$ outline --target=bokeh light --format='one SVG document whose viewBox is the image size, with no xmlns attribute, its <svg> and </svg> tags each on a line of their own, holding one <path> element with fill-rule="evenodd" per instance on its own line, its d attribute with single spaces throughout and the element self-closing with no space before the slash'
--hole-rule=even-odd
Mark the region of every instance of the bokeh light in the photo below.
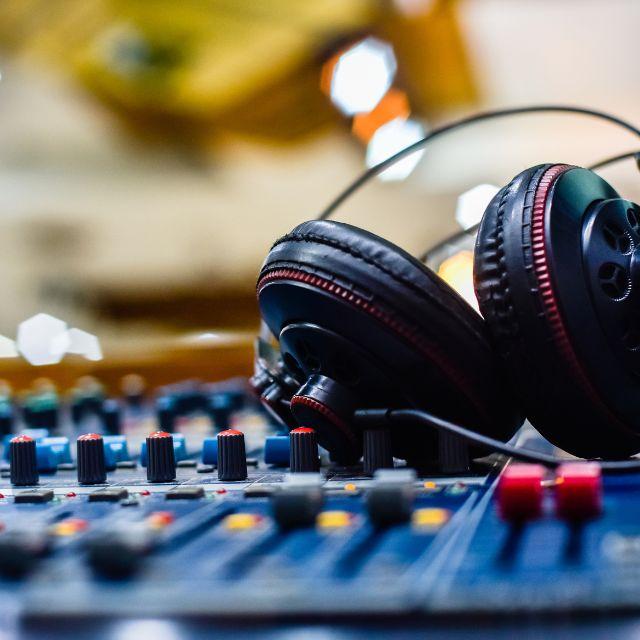
<svg viewBox="0 0 640 640">
<path fill-rule="evenodd" d="M 449 257 L 442 262 L 438 269 L 438 275 L 475 309 L 479 310 L 473 283 L 473 253 L 467 250 L 463 250 Z"/>
<path fill-rule="evenodd" d="M 334 67 L 331 82 L 331 99 L 335 106 L 347 116 L 352 116 L 358 113 L 368 112 L 375 108 L 391 86 L 397 69 L 397 63 L 392 46 L 376 38 L 368 37 L 343 53 Z"/>
<path fill-rule="evenodd" d="M 423 138 L 425 134 L 425 129 L 419 122 L 409 119 L 397 118 L 378 128 L 368 144 L 366 156 L 366 167 L 372 167 L 385 160 L 399 151 Z M 394 181 L 406 179 L 418 164 L 425 150 L 420 149 L 410 154 L 383 171 L 378 177 L 384 181 Z"/>
<path fill-rule="evenodd" d="M 499 190 L 499 187 L 488 184 L 481 184 L 461 194 L 458 199 L 455 215 L 456 220 L 461 227 L 466 230 L 480 222 L 486 208 L 491 200 Z"/>
</svg>

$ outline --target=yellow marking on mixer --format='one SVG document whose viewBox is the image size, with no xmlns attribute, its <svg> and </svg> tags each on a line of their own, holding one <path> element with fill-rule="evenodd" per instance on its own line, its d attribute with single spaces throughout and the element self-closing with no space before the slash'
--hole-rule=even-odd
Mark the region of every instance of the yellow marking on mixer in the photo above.
<svg viewBox="0 0 640 640">
<path fill-rule="evenodd" d="M 75 535 L 80 532 L 86 530 L 88 526 L 87 520 L 77 519 L 67 519 L 69 520 L 64 520 L 52 526 L 50 530 L 51 534 L 60 537 L 67 537 Z"/>
<path fill-rule="evenodd" d="M 449 519 L 451 514 L 449 510 L 441 508 L 422 508 L 414 511 L 412 515 L 412 524 L 414 527 L 428 529 L 437 529 L 444 525 Z"/>
<path fill-rule="evenodd" d="M 250 513 L 235 513 L 226 517 L 223 523 L 226 529 L 232 531 L 250 530 L 258 526 L 263 519 L 261 515 Z"/>
<path fill-rule="evenodd" d="M 326 511 L 319 513 L 316 520 L 318 528 L 325 529 L 334 529 L 348 527 L 353 523 L 353 514 L 347 511 L 336 510 L 334 511 Z"/>
</svg>

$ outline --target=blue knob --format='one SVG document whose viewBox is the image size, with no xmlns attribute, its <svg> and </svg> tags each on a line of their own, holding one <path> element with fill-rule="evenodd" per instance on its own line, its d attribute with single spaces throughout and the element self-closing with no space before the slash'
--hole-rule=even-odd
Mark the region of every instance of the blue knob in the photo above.
<svg viewBox="0 0 640 640">
<path fill-rule="evenodd" d="M 202 446 L 202 462 L 203 464 L 216 466 L 218 462 L 218 444 L 217 437 L 208 437 L 204 438 Z"/>
<path fill-rule="evenodd" d="M 290 453 L 290 438 L 288 434 L 286 435 L 277 435 L 269 436 L 265 439 L 264 448 L 264 461 L 266 464 L 285 467 L 289 465 Z"/>
<path fill-rule="evenodd" d="M 130 459 L 126 437 L 121 435 L 104 435 L 103 439 L 105 451 L 105 465 L 107 470 L 114 470 L 118 462 L 129 461 Z"/>
</svg>

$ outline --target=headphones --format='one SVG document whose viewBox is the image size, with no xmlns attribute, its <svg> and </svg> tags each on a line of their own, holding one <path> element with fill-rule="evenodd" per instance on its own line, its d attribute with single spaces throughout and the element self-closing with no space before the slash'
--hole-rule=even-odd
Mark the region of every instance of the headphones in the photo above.
<svg viewBox="0 0 640 640">
<path fill-rule="evenodd" d="M 620 460 L 640 451 L 640 206 L 624 199 L 592 170 L 565 164 L 540 164 L 518 174 L 491 200 L 478 227 L 474 260 L 474 286 L 482 317 L 435 273 L 403 249 L 361 228 L 327 219 L 353 193 L 379 172 L 444 134 L 482 120 L 536 112 L 560 112 L 592 116 L 616 124 L 640 137 L 640 130 L 615 116 L 589 109 L 552 105 L 484 112 L 431 131 L 427 136 L 362 174 L 314 220 L 302 223 L 273 244 L 258 275 L 257 295 L 264 328 L 257 342 L 256 371 L 251 384 L 269 410 L 287 427 L 312 426 L 334 463 L 354 465 L 362 456 L 365 431 L 388 429 L 393 456 L 422 471 L 465 456 L 470 442 L 471 454 L 486 455 L 486 449 L 553 467 L 562 462 L 558 457 L 506 444 L 527 418 L 549 442 L 578 457 L 614 460 L 601 462 L 604 471 L 640 470 L 640 460 Z M 609 158 L 591 167 L 598 168 L 639 154 L 634 152 Z"/>
</svg>

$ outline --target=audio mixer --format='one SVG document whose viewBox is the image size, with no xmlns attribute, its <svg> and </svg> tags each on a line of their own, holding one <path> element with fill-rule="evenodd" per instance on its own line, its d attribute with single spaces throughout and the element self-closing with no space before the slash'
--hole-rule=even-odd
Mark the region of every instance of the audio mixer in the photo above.
<svg viewBox="0 0 640 640">
<path fill-rule="evenodd" d="M 62 402 L 51 385 L 40 380 L 31 394 L 16 401 L 4 392 L 0 420 L 4 435 L 0 490 L 0 615 L 6 629 L 19 628 L 29 637 L 58 637 L 72 632 L 79 637 L 195 637 L 212 629 L 241 632 L 248 637 L 308 632 L 323 637 L 385 637 L 400 626 L 408 638 L 429 628 L 450 637 L 467 637 L 480 621 L 491 621 L 492 635 L 505 638 L 524 625 L 549 633 L 545 625 L 561 625 L 566 616 L 617 614 L 622 625 L 640 604 L 640 520 L 638 516 L 639 474 L 602 476 L 597 465 L 569 460 L 552 473 L 535 464 L 514 464 L 494 455 L 476 461 L 454 475 L 435 468 L 418 472 L 390 456 L 389 442 L 382 431 L 366 438 L 363 460 L 353 467 L 338 467 L 319 446 L 314 431 L 303 427 L 282 433 L 239 380 L 213 384 L 187 382 L 160 389 L 150 396 L 132 392 L 117 399 L 107 398 L 96 380 L 85 379 L 68 400 Z M 516 437 L 530 449 L 550 447 L 527 426 Z M 590 620 L 585 636 L 600 623 Z"/>
</svg>

